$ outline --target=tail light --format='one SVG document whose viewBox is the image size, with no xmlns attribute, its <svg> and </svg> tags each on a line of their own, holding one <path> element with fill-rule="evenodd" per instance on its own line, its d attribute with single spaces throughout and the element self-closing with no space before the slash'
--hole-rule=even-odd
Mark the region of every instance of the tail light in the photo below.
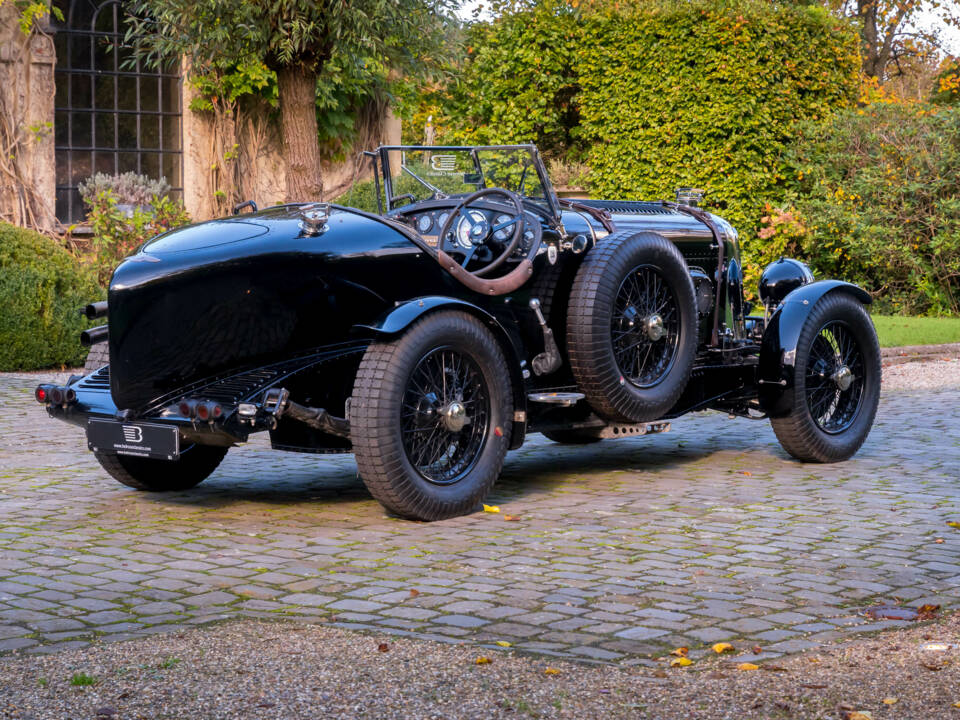
<svg viewBox="0 0 960 720">
<path fill-rule="evenodd" d="M 199 403 L 196 407 L 196 415 L 197 419 L 203 421 L 207 421 L 210 417 L 210 410 L 208 404 L 204 403 Z"/>
<path fill-rule="evenodd" d="M 194 401 L 187 400 L 183 400 L 178 403 L 178 410 L 181 416 L 189 418 L 194 416 L 196 404 Z"/>
<path fill-rule="evenodd" d="M 39 385 L 35 390 L 35 398 L 38 403 L 45 404 L 49 399 L 48 395 L 49 385 Z"/>
</svg>

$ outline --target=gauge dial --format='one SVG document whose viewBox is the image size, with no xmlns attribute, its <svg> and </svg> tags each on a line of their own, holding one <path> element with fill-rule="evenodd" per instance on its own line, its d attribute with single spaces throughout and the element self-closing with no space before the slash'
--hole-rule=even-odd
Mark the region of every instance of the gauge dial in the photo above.
<svg viewBox="0 0 960 720">
<path fill-rule="evenodd" d="M 493 237 L 497 240 L 502 242 L 513 236 L 515 229 L 515 225 L 512 224 L 494 232 Z M 510 221 L 513 217 L 509 215 L 501 214 L 494 219 L 494 227 Z"/>
<path fill-rule="evenodd" d="M 449 217 L 449 212 L 442 212 L 438 218 L 438 228 L 441 229 L 444 225 Z"/>
<path fill-rule="evenodd" d="M 462 247 L 469 249 L 475 244 L 481 243 L 486 237 L 489 230 L 487 223 L 486 218 L 482 212 L 475 210 L 467 210 L 475 224 L 471 224 L 466 217 L 461 217 L 458 222 L 456 230 L 456 236 L 458 244 Z M 474 227 L 482 227 L 482 232 L 474 234 Z"/>
<path fill-rule="evenodd" d="M 433 218 L 429 215 L 423 215 L 418 219 L 417 223 L 417 227 L 420 233 L 424 234 L 428 232 L 432 227 L 433 223 Z"/>
</svg>

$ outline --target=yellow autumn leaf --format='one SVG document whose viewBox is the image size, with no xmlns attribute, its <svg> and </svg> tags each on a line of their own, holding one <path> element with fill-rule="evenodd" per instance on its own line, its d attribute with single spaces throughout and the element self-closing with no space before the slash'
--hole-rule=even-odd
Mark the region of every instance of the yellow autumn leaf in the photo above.
<svg viewBox="0 0 960 720">
<path fill-rule="evenodd" d="M 556 668 L 551 667 L 547 667 L 546 669 L 545 667 L 544 673 L 548 675 L 555 675 L 560 673 L 560 670 Z"/>
<path fill-rule="evenodd" d="M 960 528 L 960 522 L 956 521 L 950 521 L 946 523 L 948 524 L 947 525 L 954 528 Z"/>
<path fill-rule="evenodd" d="M 672 650 L 670 654 L 679 657 L 686 657 L 690 648 L 683 646 Z"/>
<path fill-rule="evenodd" d="M 886 705 L 892 705 L 897 703 L 898 702 L 898 698 L 894 697 L 887 697 L 882 700 L 882 703 Z"/>
<path fill-rule="evenodd" d="M 672 667 L 683 667 L 691 665 L 692 661 L 686 657 L 678 657 L 671 660 L 670 665 Z"/>
<path fill-rule="evenodd" d="M 737 664 L 737 669 L 743 671 L 747 671 L 758 670 L 759 666 L 755 664 L 747 662 Z"/>
<path fill-rule="evenodd" d="M 715 653 L 720 654 L 727 652 L 731 652 L 736 649 L 729 643 L 724 642 L 720 642 L 715 644 L 711 648 Z"/>
<path fill-rule="evenodd" d="M 873 720 L 872 714 L 868 711 L 855 711 L 846 715 L 846 720 Z"/>
<path fill-rule="evenodd" d="M 958 708 L 960 708 L 960 701 L 953 703 L 953 707 Z"/>
<path fill-rule="evenodd" d="M 483 504 L 483 511 L 490 513 L 500 513 L 500 506 L 494 506 Z"/>
<path fill-rule="evenodd" d="M 481 656 L 477 657 L 476 661 L 475 661 L 477 665 L 490 664 L 491 662 L 490 657 Z"/>
<path fill-rule="evenodd" d="M 496 641 L 495 644 L 501 647 L 511 647 L 512 645 L 513 644 L 507 641 Z"/>
</svg>

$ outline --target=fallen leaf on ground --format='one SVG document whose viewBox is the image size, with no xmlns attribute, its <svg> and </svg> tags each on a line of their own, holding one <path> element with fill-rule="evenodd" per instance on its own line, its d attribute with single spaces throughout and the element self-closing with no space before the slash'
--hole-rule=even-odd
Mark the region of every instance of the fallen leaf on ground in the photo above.
<svg viewBox="0 0 960 720">
<path fill-rule="evenodd" d="M 824 684 L 816 684 L 808 683 L 806 684 L 801 684 L 801 687 L 812 689 L 823 689 L 828 686 Z"/>
<path fill-rule="evenodd" d="M 419 596 L 420 592 L 416 589 L 412 589 L 409 591 L 410 597 L 415 597 Z"/>
<path fill-rule="evenodd" d="M 938 538 L 933 541 L 937 544 L 942 544 L 946 541 L 942 538 Z"/>
<path fill-rule="evenodd" d="M 882 700 L 882 703 L 886 705 L 892 705 L 897 703 L 898 702 L 898 698 L 894 697 L 887 697 Z"/>
<path fill-rule="evenodd" d="M 742 474 L 749 477 L 750 476 L 752 476 L 752 472 L 748 471 L 743 471 L 743 473 Z"/>
<path fill-rule="evenodd" d="M 490 664 L 491 662 L 490 657 L 481 656 L 477 658 L 475 662 L 477 665 Z"/>
<path fill-rule="evenodd" d="M 721 654 L 725 652 L 731 652 L 735 650 L 734 646 L 732 644 L 724 642 L 720 642 L 715 644 L 710 648 L 717 654 Z"/>
<path fill-rule="evenodd" d="M 789 672 L 788 668 L 782 666 L 766 664 L 760 667 L 761 670 L 772 672 Z"/>
<path fill-rule="evenodd" d="M 956 708 L 960 708 L 960 701 L 953 703 L 953 705 L 952 706 Z"/>
<path fill-rule="evenodd" d="M 917 608 L 918 620 L 926 620 L 933 619 L 937 614 L 940 608 L 940 604 L 925 604 Z"/>
<path fill-rule="evenodd" d="M 678 657 L 670 660 L 670 667 L 683 667 L 691 665 L 692 661 L 686 657 Z"/>
<path fill-rule="evenodd" d="M 758 655 L 762 653 L 763 651 L 762 647 L 758 645 L 756 645 L 752 647 L 752 651 L 753 653 Z"/>
<path fill-rule="evenodd" d="M 510 515 L 508 514 L 504 514 L 503 519 L 506 521 L 516 521 L 520 519 L 520 517 L 518 516 Z"/>
<path fill-rule="evenodd" d="M 868 711 L 862 710 L 864 711 L 851 711 L 846 713 L 843 720 L 873 720 L 872 714 Z"/>
<path fill-rule="evenodd" d="M 511 647 L 512 645 L 513 644 L 507 641 L 496 641 L 495 644 L 501 647 Z"/>
<path fill-rule="evenodd" d="M 385 652 L 389 651 L 390 647 L 388 643 L 380 643 L 377 648 L 379 652 Z"/>
<path fill-rule="evenodd" d="M 560 673 L 561 672 L 558 668 L 548 667 L 544 669 L 544 673 L 548 675 L 555 675 Z"/>
<path fill-rule="evenodd" d="M 954 521 L 949 521 L 948 523 L 947 521 L 947 525 L 951 527 L 960 529 L 960 522 Z"/>
<path fill-rule="evenodd" d="M 500 506 L 494 506 L 483 504 L 483 511 L 489 513 L 500 513 Z"/>
<path fill-rule="evenodd" d="M 752 663 L 745 662 L 737 665 L 737 669 L 743 671 L 747 671 L 758 670 L 759 666 Z"/>
<path fill-rule="evenodd" d="M 686 657 L 690 648 L 683 646 L 672 650 L 670 654 L 679 657 Z"/>
<path fill-rule="evenodd" d="M 814 663 L 819 663 L 820 661 L 820 659 L 815 657 L 809 657 L 808 660 L 809 662 Z"/>
</svg>

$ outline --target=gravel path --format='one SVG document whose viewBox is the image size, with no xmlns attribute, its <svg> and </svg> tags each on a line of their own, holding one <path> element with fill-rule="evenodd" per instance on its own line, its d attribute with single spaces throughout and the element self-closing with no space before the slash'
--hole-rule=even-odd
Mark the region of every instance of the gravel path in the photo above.
<svg viewBox="0 0 960 720">
<path fill-rule="evenodd" d="M 960 355 L 956 358 L 936 360 L 925 362 L 914 362 L 902 364 L 885 364 L 883 368 L 883 386 L 885 390 L 934 390 L 944 388 L 951 388 L 960 386 Z"/>
<path fill-rule="evenodd" d="M 0 662 L 0 717 L 21 719 L 110 718 L 159 720 L 163 718 L 640 718 L 681 719 L 813 718 L 846 720 L 960 717 L 960 652 L 955 645 L 942 652 L 921 649 L 929 640 L 960 639 L 960 618 L 953 616 L 940 622 L 829 647 L 752 670 L 740 670 L 736 654 L 703 658 L 684 668 L 670 668 L 670 658 L 662 658 L 659 668 L 618 668 L 572 664 L 516 655 L 510 649 L 489 649 L 354 633 L 327 627 L 242 622 L 165 637 L 64 652 L 45 657 L 19 657 Z"/>
</svg>

